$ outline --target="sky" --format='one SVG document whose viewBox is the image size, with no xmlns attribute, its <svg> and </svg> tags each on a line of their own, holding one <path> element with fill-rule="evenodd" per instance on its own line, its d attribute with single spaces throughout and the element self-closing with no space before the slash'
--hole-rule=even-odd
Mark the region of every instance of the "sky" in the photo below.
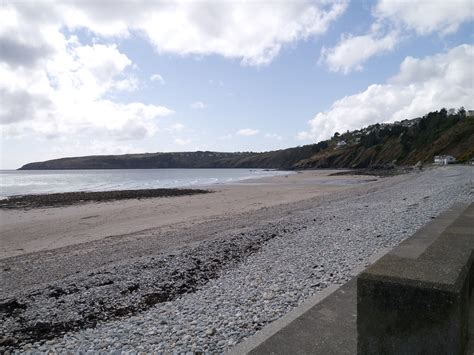
<svg viewBox="0 0 474 355">
<path fill-rule="evenodd" d="M 474 1 L 403 1 L 323 1 L 278 0 L 252 1 L 236 0 L 152 1 L 148 0 L 24 1 L 3 1 L 0 8 L 0 169 L 15 169 L 26 163 L 70 156 L 204 150 L 221 151 L 265 151 L 313 143 L 330 137 L 336 132 L 358 129 L 371 124 L 413 118 L 441 108 L 474 108 Z"/>
</svg>

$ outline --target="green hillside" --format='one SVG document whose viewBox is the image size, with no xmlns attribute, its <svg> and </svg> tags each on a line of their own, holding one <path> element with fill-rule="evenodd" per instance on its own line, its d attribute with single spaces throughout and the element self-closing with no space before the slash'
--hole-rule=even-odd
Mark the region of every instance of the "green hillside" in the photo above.
<svg viewBox="0 0 474 355">
<path fill-rule="evenodd" d="M 434 155 L 446 154 L 453 155 L 459 161 L 466 161 L 474 156 L 474 116 L 467 117 L 463 108 L 458 113 L 450 115 L 443 109 L 418 118 L 387 124 L 375 124 L 362 129 L 340 134 L 336 132 L 331 139 L 308 145 L 263 153 L 245 152 L 230 153 L 214 152 L 202 152 L 156 153 L 79 157 L 65 158 L 27 164 L 19 169 L 24 170 L 69 169 L 138 169 L 161 168 L 260 168 L 283 169 L 342 168 L 363 168 L 388 164 L 405 165 L 412 165 L 418 162 L 427 163 L 432 162 Z"/>
<path fill-rule="evenodd" d="M 320 151 L 310 157 L 295 164 L 295 168 L 349 167 L 362 168 L 393 163 L 397 165 L 412 165 L 418 162 L 427 163 L 432 162 L 435 155 L 447 154 L 452 155 L 459 161 L 466 161 L 474 156 L 474 117 L 466 117 L 464 111 L 454 115 L 449 115 L 444 109 L 437 112 L 432 112 L 423 117 L 390 124 L 376 124 L 357 131 L 347 132 L 340 135 L 336 134 L 328 141 L 328 148 Z M 337 142 L 346 142 L 344 146 L 337 147 Z"/>
</svg>

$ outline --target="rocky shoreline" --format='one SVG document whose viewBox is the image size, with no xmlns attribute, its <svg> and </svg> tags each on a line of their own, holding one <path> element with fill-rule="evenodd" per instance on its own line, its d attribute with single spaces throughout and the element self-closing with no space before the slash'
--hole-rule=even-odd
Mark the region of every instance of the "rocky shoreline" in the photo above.
<svg viewBox="0 0 474 355">
<path fill-rule="evenodd" d="M 172 301 L 184 294 L 194 292 L 210 280 L 219 276 L 222 271 L 236 265 L 245 258 L 258 250 L 263 244 L 278 235 L 270 231 L 266 230 L 251 234 L 242 233 L 215 241 L 204 241 L 195 248 L 184 250 L 180 252 L 128 260 L 124 263 L 103 268 L 91 273 L 80 273 L 62 280 L 22 293 L 0 301 L 0 308 L 3 337 L 0 344 L 13 347 L 17 345 L 60 336 L 70 331 L 94 327 L 97 323 L 132 315 L 150 308 L 159 303 Z"/>
<path fill-rule="evenodd" d="M 210 193 L 211 191 L 200 189 L 161 188 L 161 189 L 120 190 L 114 191 L 84 192 L 71 192 L 47 194 L 11 196 L 10 198 L 0 200 L 0 208 L 7 209 L 23 208 L 23 209 L 47 207 L 61 207 L 80 203 L 93 202 L 102 202 L 129 199 L 138 199 L 162 197 L 168 197 L 192 195 L 199 194 Z"/>
<path fill-rule="evenodd" d="M 410 166 L 407 167 L 391 165 L 385 165 L 377 166 L 375 165 L 367 168 L 355 169 L 337 172 L 330 175 L 331 176 L 349 176 L 360 175 L 375 176 L 383 178 L 388 177 L 414 172 L 415 168 Z M 420 168 L 417 169 L 420 170 Z"/>
<path fill-rule="evenodd" d="M 222 228 L 208 234 L 212 239 L 200 241 L 170 253 L 157 252 L 138 258 L 129 258 L 91 271 L 75 273 L 64 278 L 2 293 L 0 314 L 1 352 L 18 350 L 22 352 L 31 350 L 63 352 L 68 351 L 118 351 L 222 353 L 330 285 L 345 283 L 350 277 L 350 272 L 354 267 L 366 265 L 373 253 L 396 245 L 454 203 L 473 201 L 469 182 L 473 170 L 468 167 L 452 167 L 445 169 L 436 169 L 384 179 L 369 189 L 357 190 L 322 200 L 299 202 L 300 208 L 280 206 L 251 213 L 256 220 L 262 220 L 261 224 L 249 225 L 253 219 L 246 215 L 237 217 L 246 228 Z M 4 273 L 9 264 L 6 258 L 1 264 Z M 56 324 L 66 324 L 69 329 L 54 328 Z M 194 233 L 192 228 L 184 233 Z"/>
</svg>

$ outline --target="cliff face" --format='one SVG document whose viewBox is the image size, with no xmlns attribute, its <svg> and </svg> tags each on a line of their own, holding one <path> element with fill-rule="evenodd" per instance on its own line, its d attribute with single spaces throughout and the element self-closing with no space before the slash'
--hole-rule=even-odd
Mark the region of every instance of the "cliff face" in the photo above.
<svg viewBox="0 0 474 355">
<path fill-rule="evenodd" d="M 295 164 L 294 168 L 304 169 L 311 168 L 341 167 L 352 168 L 363 168 L 375 165 L 395 164 L 400 165 L 413 165 L 418 162 L 431 163 L 435 155 L 446 154 L 452 155 L 459 161 L 466 161 L 474 156 L 474 117 L 467 118 L 461 115 L 455 115 L 447 116 L 443 111 L 431 113 L 422 118 L 408 120 L 395 124 L 377 124 L 358 131 L 349 132 L 332 138 L 329 142 L 329 147 L 316 153 L 308 159 L 304 159 Z M 340 144 L 345 141 L 345 145 Z"/>
<path fill-rule="evenodd" d="M 432 162 L 434 155 L 449 154 L 462 161 L 468 160 L 474 156 L 474 117 L 467 117 L 462 113 L 448 116 L 445 109 L 438 112 L 432 112 L 423 117 L 390 124 L 377 124 L 358 130 L 341 134 L 336 133 L 331 139 L 314 144 L 263 153 L 243 152 L 233 153 L 203 152 L 156 153 L 101 156 L 93 156 L 65 158 L 26 164 L 19 170 L 92 169 L 138 169 L 161 168 L 260 168 L 283 169 L 340 168 L 362 168 L 385 164 L 412 165 L 420 161 L 425 163 Z"/>
</svg>

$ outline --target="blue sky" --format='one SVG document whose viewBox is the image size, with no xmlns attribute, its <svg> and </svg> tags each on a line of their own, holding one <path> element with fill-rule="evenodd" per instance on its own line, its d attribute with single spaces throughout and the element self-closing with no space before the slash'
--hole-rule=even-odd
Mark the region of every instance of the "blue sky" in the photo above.
<svg viewBox="0 0 474 355">
<path fill-rule="evenodd" d="M 168 2 L 161 6 L 137 0 L 113 5 L 109 1 L 93 7 L 89 2 L 27 4 L 9 1 L 0 11 L 0 93 L 2 102 L 0 128 L 2 136 L 0 169 L 16 168 L 28 162 L 68 156 L 165 151 L 215 150 L 220 151 L 263 151 L 311 143 L 327 138 L 335 132 L 356 129 L 369 124 L 411 118 L 442 107 L 470 106 L 473 101 L 473 2 L 403 2 L 385 1 L 359 2 L 244 2 Z"/>
</svg>

